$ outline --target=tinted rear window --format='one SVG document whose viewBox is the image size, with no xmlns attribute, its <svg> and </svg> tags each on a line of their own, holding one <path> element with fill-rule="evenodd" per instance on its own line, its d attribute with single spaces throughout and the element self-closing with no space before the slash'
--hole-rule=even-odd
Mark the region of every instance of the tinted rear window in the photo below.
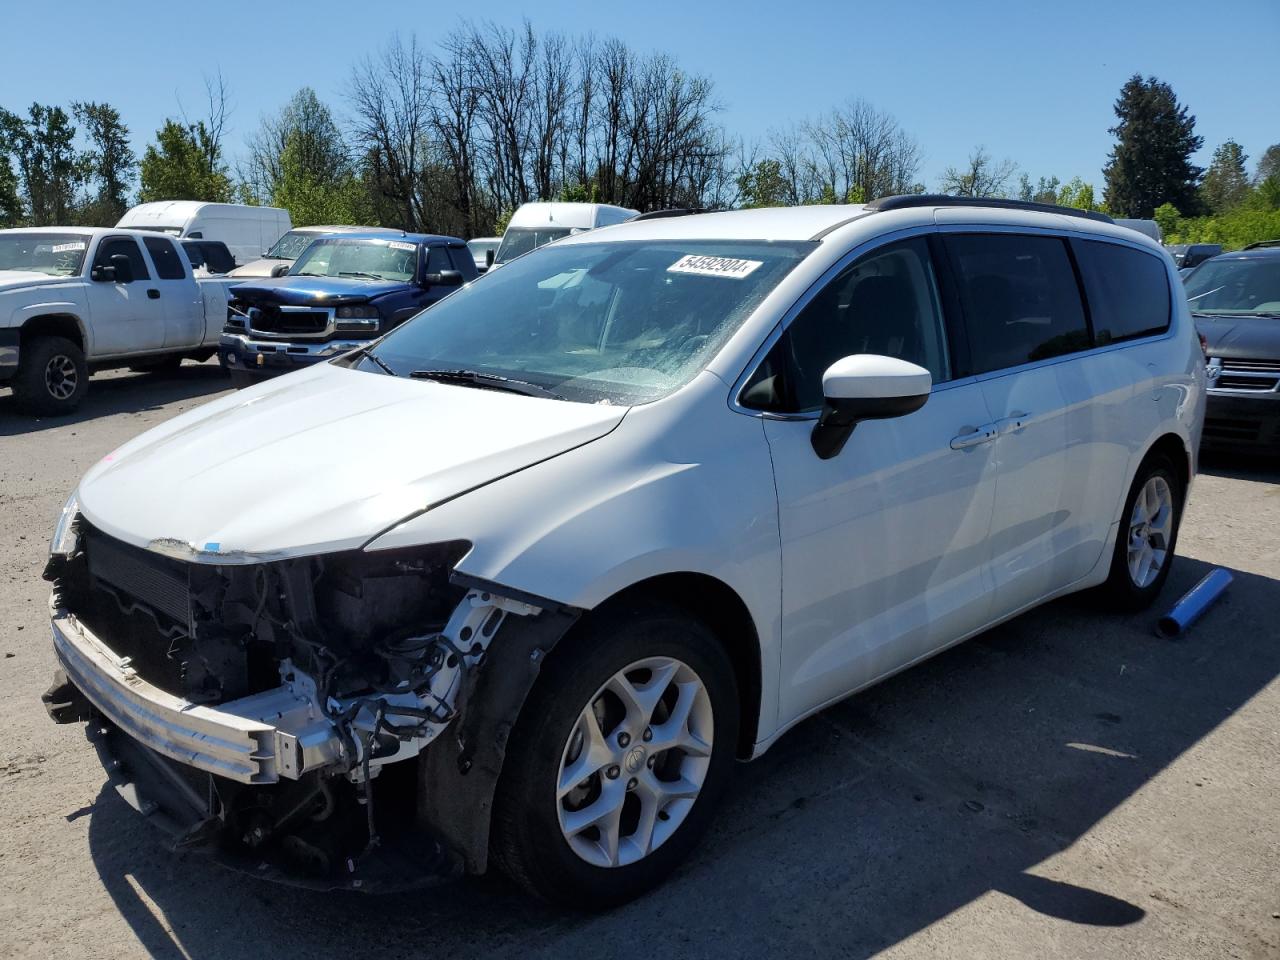
<svg viewBox="0 0 1280 960">
<path fill-rule="evenodd" d="M 183 279 L 186 275 L 184 266 L 172 241 L 165 237 L 145 237 L 144 243 L 157 271 L 158 278 L 164 280 Z"/>
<path fill-rule="evenodd" d="M 1130 247 L 1098 241 L 1075 241 L 1074 246 L 1089 302 L 1096 343 L 1100 345 L 1161 332 L 1169 328 L 1171 301 L 1165 263 L 1158 257 Z"/>
<path fill-rule="evenodd" d="M 980 374 L 1089 348 L 1091 342 L 1076 279 L 1064 241 L 1054 237 L 993 234 L 989 235 L 950 235 L 945 240 L 959 286 L 970 345 L 973 372 Z"/>
</svg>

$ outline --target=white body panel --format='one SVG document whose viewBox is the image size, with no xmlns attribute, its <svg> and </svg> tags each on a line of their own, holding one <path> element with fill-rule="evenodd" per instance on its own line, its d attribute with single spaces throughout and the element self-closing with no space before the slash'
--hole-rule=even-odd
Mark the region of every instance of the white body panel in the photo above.
<svg viewBox="0 0 1280 960">
<path fill-rule="evenodd" d="M 555 227 L 566 227 L 576 230 L 588 230 L 620 223 L 638 215 L 638 211 L 628 208 L 595 203 L 549 202 L 533 202 L 524 204 L 515 211 L 506 228 Z"/>
<path fill-rule="evenodd" d="M 285 233 L 292 227 L 288 211 L 280 208 L 192 201 L 160 201 L 137 205 L 125 213 L 116 227 L 166 232 L 178 238 L 198 238 L 223 241 L 240 264 L 258 258 Z"/>
<path fill-rule="evenodd" d="M 133 543 L 222 564 L 359 547 L 381 550 L 459 539 L 473 544 L 457 569 L 501 586 L 589 610 L 628 586 L 661 574 L 694 573 L 717 579 L 743 599 L 759 637 L 761 696 L 758 750 L 807 714 L 1034 604 L 1105 579 L 1122 506 L 1140 459 L 1160 437 L 1177 437 L 1194 472 L 1204 405 L 1204 364 L 1184 300 L 1176 295 L 1169 332 L 934 386 L 926 406 L 902 419 L 860 423 L 839 456 L 820 461 L 809 444 L 814 418 L 758 414 L 736 405 L 737 390 L 772 334 L 830 271 L 861 253 L 905 235 L 975 228 L 1109 239 L 1154 250 L 1166 263 L 1171 292 L 1181 290 L 1172 262 L 1154 243 L 1125 228 L 1059 215 L 995 209 L 917 208 L 875 213 L 854 206 L 754 211 L 645 221 L 560 243 L 682 238 L 819 239 L 813 251 L 762 300 L 696 377 L 663 399 L 630 408 L 562 402 L 396 378 L 323 364 L 211 403 L 140 436 L 91 470 L 80 487 L 81 507 L 95 526 Z M 978 444 L 953 442 L 985 426 L 994 429 Z"/>
<path fill-rule="evenodd" d="M 22 228 L 22 232 L 73 233 L 88 237 L 88 247 L 79 276 L 53 277 L 39 273 L 0 271 L 0 329 L 17 328 L 45 316 L 71 317 L 81 334 L 87 359 L 93 363 L 215 346 L 225 321 L 228 288 L 234 282 L 223 278 L 196 278 L 180 245 L 176 244 L 185 275 L 182 279 L 162 280 L 143 242 L 138 245 L 150 276 L 127 284 L 91 280 L 92 267 L 100 242 L 107 237 L 127 237 L 139 242 L 156 235 L 152 232 L 106 228 Z"/>
</svg>

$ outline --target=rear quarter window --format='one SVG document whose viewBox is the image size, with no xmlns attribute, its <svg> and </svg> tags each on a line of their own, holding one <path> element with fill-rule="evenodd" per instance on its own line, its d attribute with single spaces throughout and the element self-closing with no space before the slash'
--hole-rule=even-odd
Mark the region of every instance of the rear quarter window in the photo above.
<svg viewBox="0 0 1280 960">
<path fill-rule="evenodd" d="M 166 237 L 145 237 L 144 243 L 156 269 L 158 278 L 164 280 L 180 280 L 185 278 L 186 272 L 181 259 L 173 242 Z"/>
<path fill-rule="evenodd" d="M 1160 333 L 1170 328 L 1171 296 L 1165 263 L 1159 257 L 1131 247 L 1100 241 L 1073 241 L 1073 246 L 1082 275 L 1089 304 L 1096 343 L 1100 345 Z"/>
</svg>

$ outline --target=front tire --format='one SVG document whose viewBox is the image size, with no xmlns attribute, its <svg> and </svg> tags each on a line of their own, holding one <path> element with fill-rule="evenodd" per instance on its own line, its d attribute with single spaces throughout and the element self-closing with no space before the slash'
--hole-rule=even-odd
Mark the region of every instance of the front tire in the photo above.
<svg viewBox="0 0 1280 960">
<path fill-rule="evenodd" d="M 606 613 L 560 645 L 547 664 L 514 729 L 495 805 L 493 851 L 505 872 L 532 894 L 562 906 L 597 909 L 631 900 L 659 883 L 686 857 L 708 825 L 732 769 L 738 734 L 739 702 L 733 666 L 717 637 L 704 624 L 673 608 L 646 606 Z"/>
<path fill-rule="evenodd" d="M 83 399 L 88 387 L 89 371 L 83 351 L 72 341 L 62 336 L 41 336 L 32 339 L 23 345 L 18 370 L 11 384 L 17 406 L 25 412 L 36 415 L 64 415 L 73 412 Z"/>
<path fill-rule="evenodd" d="M 1162 590 L 1171 569 L 1183 507 L 1185 492 L 1172 463 L 1162 454 L 1147 457 L 1139 469 L 1124 506 L 1109 575 L 1103 589 L 1117 609 L 1135 611 L 1148 607 Z"/>
</svg>

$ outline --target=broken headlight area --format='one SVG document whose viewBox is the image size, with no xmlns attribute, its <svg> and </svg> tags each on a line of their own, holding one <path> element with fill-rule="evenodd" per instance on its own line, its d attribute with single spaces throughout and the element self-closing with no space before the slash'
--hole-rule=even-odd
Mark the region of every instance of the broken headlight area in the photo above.
<svg viewBox="0 0 1280 960">
<path fill-rule="evenodd" d="M 178 831 L 180 846 L 212 844 L 271 860 L 286 859 L 309 874 L 351 873 L 388 832 L 411 836 L 422 824 L 418 764 L 400 763 L 417 756 L 463 712 L 490 643 L 507 616 L 538 618 L 540 607 L 451 582 L 453 568 L 470 547 L 460 541 L 379 553 L 352 552 L 249 564 L 193 563 L 136 547 L 111 537 L 78 518 L 76 551 L 52 559 L 47 575 L 54 583 L 54 642 L 68 685 L 46 697 L 56 720 L 88 717 L 101 738 L 142 756 L 127 765 L 156 792 L 174 794 L 190 815 Z"/>
</svg>

